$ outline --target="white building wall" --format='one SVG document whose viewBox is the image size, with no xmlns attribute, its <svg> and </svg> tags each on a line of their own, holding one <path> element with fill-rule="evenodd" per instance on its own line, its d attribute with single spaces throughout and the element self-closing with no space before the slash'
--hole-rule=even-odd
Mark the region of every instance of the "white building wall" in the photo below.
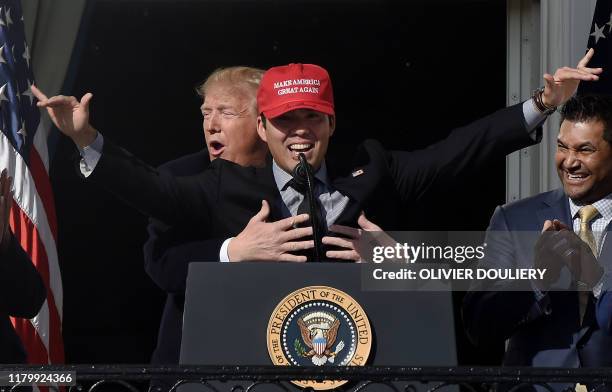
<svg viewBox="0 0 612 392">
<path fill-rule="evenodd" d="M 552 73 L 561 66 L 575 66 L 586 50 L 596 0 L 507 0 L 507 104 L 511 105 L 529 98 L 534 90 L 543 84 L 542 74 L 546 72 Z M 506 170 L 506 201 L 510 202 L 558 187 L 559 183 L 553 161 L 559 124 L 559 115 L 554 113 L 545 124 L 543 141 L 538 145 L 513 153 L 507 157 Z"/>
</svg>

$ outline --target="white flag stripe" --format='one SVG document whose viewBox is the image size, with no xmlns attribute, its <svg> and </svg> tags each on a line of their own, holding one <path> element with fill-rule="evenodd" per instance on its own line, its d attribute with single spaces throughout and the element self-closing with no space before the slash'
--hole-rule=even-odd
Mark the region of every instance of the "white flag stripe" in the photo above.
<svg viewBox="0 0 612 392">
<path fill-rule="evenodd" d="M 39 337 L 45 347 L 47 353 L 47 357 L 50 364 L 50 350 L 49 339 L 50 327 L 48 299 L 47 301 L 46 299 L 38 314 L 32 319 L 29 320 L 36 330 Z"/>
</svg>

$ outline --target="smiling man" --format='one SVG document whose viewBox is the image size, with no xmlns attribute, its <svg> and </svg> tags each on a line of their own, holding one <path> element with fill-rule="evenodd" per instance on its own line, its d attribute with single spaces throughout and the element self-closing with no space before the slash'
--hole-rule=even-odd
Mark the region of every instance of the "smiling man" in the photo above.
<svg viewBox="0 0 612 392">
<path fill-rule="evenodd" d="M 539 111 L 565 102 L 574 91 L 579 80 L 596 80 L 600 70 L 587 69 L 586 65 L 594 52 L 589 51 L 579 64 L 578 70 L 560 69 L 553 76 L 545 75 L 546 87 L 534 99 L 513 107 L 515 113 L 509 108 L 455 131 L 446 139 L 425 150 L 413 152 L 388 152 L 376 141 L 366 141 L 359 149 L 349 170 L 344 172 L 344 177 L 330 178 L 325 158 L 330 140 L 336 127 L 332 84 L 327 71 L 320 66 L 308 64 L 291 64 L 269 69 L 262 80 L 258 94 L 259 111 L 258 132 L 261 138 L 267 142 L 273 157 L 272 168 L 275 182 L 283 201 L 280 208 L 293 215 L 298 213 L 300 204 L 305 199 L 301 192 L 293 187 L 291 173 L 298 162 L 298 154 L 303 153 L 316 172 L 317 192 L 329 227 L 339 218 L 343 224 L 354 225 L 355 207 L 362 209 L 386 230 L 403 230 L 396 213 L 404 202 L 418 209 L 418 202 L 434 185 L 449 184 L 459 179 L 464 173 L 486 164 L 487 160 L 499 154 L 506 154 L 533 141 L 524 139 L 546 116 Z M 256 240 L 247 241 L 242 233 L 227 244 L 228 258 L 241 257 L 255 246 Z M 329 246 L 347 245 L 337 238 L 325 237 L 323 243 Z M 522 124 L 516 123 L 522 118 Z"/>
<path fill-rule="evenodd" d="M 362 211 L 387 231 L 403 228 L 403 219 L 396 213 L 401 205 L 419 209 L 419 203 L 433 189 L 458 181 L 463 174 L 485 166 L 489 161 L 534 143 L 541 137 L 539 125 L 546 119 L 548 109 L 563 103 L 573 94 L 580 80 L 597 80 L 601 69 L 592 69 L 585 67 L 594 52 L 590 51 L 581 61 L 577 69 L 559 68 L 554 75 L 544 75 L 545 87 L 524 103 L 506 108 L 466 126 L 454 130 L 447 138 L 424 150 L 412 151 L 387 151 L 376 140 L 367 140 L 357 150 L 353 160 L 346 160 L 347 167 L 326 167 L 325 160 L 328 145 L 335 130 L 336 121 L 331 80 L 326 70 L 319 66 L 310 64 L 292 64 L 270 68 L 263 76 L 257 95 L 259 109 L 258 134 L 267 143 L 273 159 L 263 168 L 252 167 L 246 168 L 223 159 L 216 159 L 205 172 L 190 178 L 173 177 L 158 173 L 111 143 L 104 141 L 100 133 L 89 124 L 88 114 L 91 95 L 86 94 L 80 102 L 74 97 L 47 97 L 33 87 L 39 107 L 45 107 L 56 125 L 80 147 L 83 158 L 81 165 L 91 172 L 87 179 L 99 184 L 144 213 L 172 224 L 209 227 L 213 237 L 239 235 L 225 242 L 220 254 L 226 253 L 232 261 L 263 254 L 270 249 L 259 249 L 261 236 L 277 238 L 283 252 L 293 253 L 290 239 L 261 229 L 261 225 L 250 218 L 255 214 L 268 222 L 280 220 L 280 229 L 285 230 L 298 220 L 305 196 L 293 180 L 291 173 L 298 161 L 297 155 L 303 152 L 315 172 L 315 201 L 319 206 L 325 230 L 332 230 L 339 225 L 357 227 Z M 324 245 L 348 248 L 353 245 L 342 238 L 326 237 Z M 337 250 L 327 249 L 324 256 L 335 257 Z M 212 151 L 216 154 L 221 147 L 213 144 Z"/>
<path fill-rule="evenodd" d="M 271 68 L 265 75 L 258 93 L 258 101 L 261 114 L 258 121 L 258 133 L 263 140 L 267 141 L 275 163 L 283 170 L 290 173 L 297 164 L 299 152 L 304 153 L 308 161 L 313 167 L 315 171 L 319 169 L 324 161 L 330 139 L 335 129 L 335 118 L 333 92 L 328 72 L 317 65 L 291 64 L 287 66 Z"/>
<path fill-rule="evenodd" d="M 474 342 L 482 345 L 507 342 L 504 364 L 511 366 L 598 367 L 612 366 L 612 337 L 605 334 L 596 321 L 595 305 L 600 306 L 602 315 L 606 312 L 598 299 L 602 290 L 610 289 L 610 272 L 612 268 L 612 240 L 607 239 L 612 213 L 612 96 L 587 95 L 570 99 L 561 110 L 562 121 L 559 132 L 555 161 L 562 188 L 499 207 L 494 213 L 488 230 L 486 255 L 482 265 L 494 268 L 516 268 L 536 266 L 547 268 L 547 278 L 521 287 L 522 291 L 515 291 L 519 282 L 503 281 L 495 282 L 492 287 L 477 287 L 466 296 L 464 304 L 464 321 L 468 334 Z M 562 390 L 569 385 L 554 385 L 555 390 Z"/>
<path fill-rule="evenodd" d="M 558 140 L 558 145 L 555 159 L 559 177 L 562 183 L 565 194 L 577 205 L 592 204 L 612 194 L 612 128 L 605 122 L 596 118 L 587 118 L 590 114 L 585 108 L 583 112 L 575 111 L 573 105 L 578 105 L 575 99 L 564 109 L 565 119 L 561 125 Z M 594 105 L 599 104 L 596 99 L 604 100 L 603 96 L 598 98 L 593 97 L 582 99 L 584 105 Z"/>
</svg>

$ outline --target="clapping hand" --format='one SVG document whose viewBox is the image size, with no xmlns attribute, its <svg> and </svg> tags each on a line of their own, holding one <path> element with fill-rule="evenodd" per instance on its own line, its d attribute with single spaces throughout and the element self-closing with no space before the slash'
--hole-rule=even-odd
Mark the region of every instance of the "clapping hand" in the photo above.
<svg viewBox="0 0 612 392">
<path fill-rule="evenodd" d="M 547 289 L 559 279 L 560 271 L 564 266 L 568 268 L 574 280 L 584 283 L 590 289 L 597 283 L 603 274 L 603 270 L 593 253 L 587 244 L 578 237 L 568 226 L 557 220 L 551 221 L 545 221 L 542 233 L 535 246 L 535 255 L 534 266 L 537 268 L 547 268 L 544 280 L 541 285 L 541 289 Z"/>
</svg>

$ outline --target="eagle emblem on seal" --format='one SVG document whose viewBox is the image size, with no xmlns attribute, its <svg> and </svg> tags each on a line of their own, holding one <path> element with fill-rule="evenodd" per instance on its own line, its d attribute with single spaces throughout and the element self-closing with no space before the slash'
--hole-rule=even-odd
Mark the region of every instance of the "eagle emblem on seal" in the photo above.
<svg viewBox="0 0 612 392">
<path fill-rule="evenodd" d="M 307 314 L 297 320 L 303 342 L 310 350 L 301 350 L 300 355 L 304 357 L 310 357 L 313 364 L 317 366 L 321 366 L 328 362 L 334 363 L 335 357 L 344 349 L 344 342 L 340 341 L 332 352 L 332 348 L 335 343 L 340 325 L 340 321 L 334 315 L 324 311 L 316 311 Z"/>
</svg>

